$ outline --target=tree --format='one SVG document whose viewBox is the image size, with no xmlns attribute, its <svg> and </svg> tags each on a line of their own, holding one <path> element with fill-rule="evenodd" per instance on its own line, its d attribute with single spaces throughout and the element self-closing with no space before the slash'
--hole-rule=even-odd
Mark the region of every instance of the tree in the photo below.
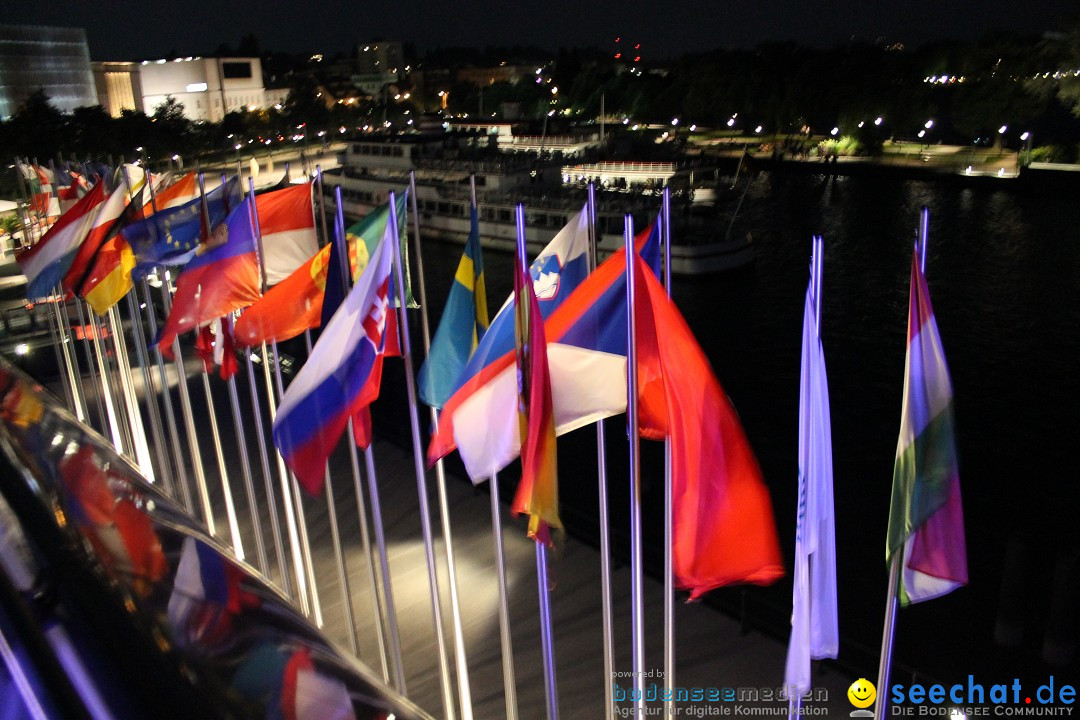
<svg viewBox="0 0 1080 720">
<path fill-rule="evenodd" d="M 30 157 L 39 157 L 43 161 L 58 152 L 68 150 L 63 137 L 64 115 L 52 105 L 43 89 L 39 89 L 30 95 L 19 107 L 8 123 L 9 142 L 14 146 L 10 148 L 14 153 Z"/>
</svg>

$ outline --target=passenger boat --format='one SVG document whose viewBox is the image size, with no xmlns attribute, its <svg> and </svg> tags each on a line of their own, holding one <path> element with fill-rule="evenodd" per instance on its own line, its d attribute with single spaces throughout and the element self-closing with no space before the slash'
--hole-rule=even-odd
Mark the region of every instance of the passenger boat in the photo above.
<svg viewBox="0 0 1080 720">
<path fill-rule="evenodd" d="M 356 220 L 387 200 L 390 191 L 402 192 L 407 185 L 410 171 L 415 173 L 417 210 L 423 237 L 464 244 L 470 229 L 470 178 L 474 177 L 481 243 L 485 248 L 513 251 L 516 241 L 514 210 L 517 202 L 526 205 L 526 242 L 530 252 L 538 253 L 585 203 L 586 191 L 579 178 L 570 178 L 559 159 L 494 151 L 483 135 L 446 133 L 366 137 L 348 142 L 338 168 L 324 173 L 324 193 L 333 207 L 338 188 L 346 220 Z M 753 260 L 753 247 L 748 233 L 726 241 L 722 225 L 704 229 L 701 223 L 686 226 L 680 213 L 673 213 L 672 273 L 684 275 L 698 275 L 740 267 Z M 660 208 L 660 184 L 650 184 L 625 190 L 602 190 L 597 193 L 598 253 L 601 259 L 622 248 L 624 215 L 631 214 L 638 229 L 655 220 Z"/>
</svg>

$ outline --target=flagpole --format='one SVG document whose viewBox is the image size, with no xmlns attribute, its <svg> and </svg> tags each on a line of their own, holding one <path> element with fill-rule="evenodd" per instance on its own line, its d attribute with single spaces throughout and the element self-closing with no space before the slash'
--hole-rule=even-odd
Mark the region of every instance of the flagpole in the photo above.
<svg viewBox="0 0 1080 720">
<path fill-rule="evenodd" d="M 264 485 L 266 505 L 270 515 L 272 537 L 274 545 L 276 562 L 280 573 L 282 590 L 287 597 L 293 597 L 288 567 L 284 552 L 284 545 L 281 531 L 276 499 L 273 489 L 273 480 L 269 462 L 269 457 L 257 388 L 253 367 L 251 348 L 245 346 L 244 355 L 249 387 L 249 394 L 255 426 L 256 436 Z M 289 505 L 286 497 L 285 504 Z"/>
<path fill-rule="evenodd" d="M 883 718 L 888 710 L 888 693 L 883 691 L 888 685 L 890 675 L 895 634 L 896 614 L 899 602 L 898 594 L 901 578 L 903 549 L 894 553 L 889 565 L 889 580 L 886 609 L 877 686 L 883 690 L 878 694 L 875 707 L 875 717 Z M 925 261 L 928 238 L 929 216 L 928 208 L 923 207 L 920 214 L 917 240 L 915 250 L 919 259 L 921 271 L 925 273 Z"/>
<path fill-rule="evenodd" d="M 409 408 L 414 461 L 427 566 L 433 620 L 438 650 L 438 659 L 443 700 L 443 712 L 447 720 L 454 720 L 456 716 L 443 628 L 437 570 L 431 526 L 417 408 L 417 393 L 411 355 L 411 345 L 406 308 L 406 297 L 402 254 L 399 239 L 395 193 L 391 191 L 389 195 L 389 210 L 390 236 L 395 246 L 396 261 L 394 265 L 399 304 L 398 313 L 401 338 L 402 357 L 404 361 Z"/>
<path fill-rule="evenodd" d="M 369 446 L 365 451 L 365 463 L 369 493 L 371 497 L 371 510 L 380 564 L 380 571 L 385 602 L 385 619 L 390 640 L 390 656 L 392 663 L 391 669 L 395 688 L 400 694 L 406 695 L 406 689 L 399 632 L 389 566 L 374 459 L 373 449 Z"/>
<path fill-rule="evenodd" d="M 504 547 L 502 531 L 501 508 L 497 473 L 493 473 L 489 481 L 489 491 L 492 519 L 492 527 L 499 598 L 499 615 L 500 641 L 503 667 L 504 699 L 507 720 L 516 720 L 518 712 L 516 685 L 508 604 L 508 591 L 506 577 Z M 471 178 L 471 189 L 475 206 L 475 180 Z"/>
<path fill-rule="evenodd" d="M 548 578 L 546 550 L 544 542 L 534 538 L 540 618 L 546 707 L 548 720 L 559 720 L 558 701 Z M 524 204 L 518 203 L 516 207 L 517 255 L 523 272 L 527 272 Z M 536 352 L 546 352 L 546 348 L 531 347 L 531 338 L 520 342 L 529 345 L 529 354 Z M 515 303 L 532 302 L 531 298 L 525 299 L 519 295 L 515 297 Z M 528 317 L 520 307 L 518 317 Z M 525 367 L 519 367 L 518 373 L 526 372 Z M 532 338 L 530 329 L 528 337 Z"/>
<path fill-rule="evenodd" d="M 245 554 L 226 465 L 216 418 L 216 411 L 209 380 L 209 374 L 203 362 L 201 375 L 215 453 L 225 505 L 226 517 L 235 556 L 240 560 L 245 560 Z M 207 232 L 212 232 L 202 173 L 198 176 L 202 210 Z M 227 187 L 222 182 L 223 200 L 227 194 Z"/>
<path fill-rule="evenodd" d="M 440 457 L 435 466 L 440 516 L 446 553 L 449 589 L 459 698 L 463 720 L 472 720 L 472 702 L 458 591 L 455 557 L 453 546 L 450 515 L 447 496 L 444 462 Z M 414 171 L 409 172 L 409 192 L 413 217 L 413 237 L 419 283 L 422 336 L 425 356 L 430 353 L 430 333 L 424 269 L 423 263 Z M 438 431 L 438 411 L 433 407 L 429 407 L 432 433 Z M 471 205 L 476 209 L 475 176 L 470 175 Z"/>
<path fill-rule="evenodd" d="M 672 715 L 675 683 L 676 655 L 675 638 L 675 599 L 673 553 L 673 493 L 672 450 L 670 434 L 664 440 L 664 683 L 668 699 L 663 702 L 664 715 Z M 671 262 L 671 243 L 672 239 L 671 218 L 671 195 L 670 186 L 664 186 L 662 197 L 662 221 L 661 225 L 664 254 L 664 285 L 669 301 L 672 293 Z"/>
<path fill-rule="evenodd" d="M 375 625 L 376 637 L 380 652 L 381 671 L 385 682 L 389 683 L 392 671 L 396 690 L 405 695 L 405 685 L 396 614 L 394 607 L 387 552 L 383 530 L 376 478 L 373 451 L 370 445 L 365 450 L 365 460 L 367 464 L 369 490 L 372 500 L 373 519 L 377 535 L 376 539 L 383 582 L 383 593 L 376 579 L 375 561 L 371 548 L 366 506 L 364 497 L 357 450 L 355 442 L 349 442 L 350 461 L 353 478 L 362 547 L 368 570 L 368 578 L 377 615 Z M 351 266 L 347 249 L 348 242 L 345 226 L 340 186 L 335 186 L 335 227 L 342 242 L 336 247 L 344 288 L 351 286 Z M 321 190 L 322 177 L 320 168 L 319 175 L 321 221 L 325 239 L 330 242 L 326 223 L 325 196 Z M 350 438 L 355 438 L 353 421 L 350 416 L 347 429 Z M 383 625 L 385 621 L 391 644 L 388 651 Z"/>
<path fill-rule="evenodd" d="M 248 510 L 251 519 L 253 533 L 255 537 L 256 556 L 259 568 L 265 576 L 269 578 L 269 563 L 262 531 L 262 524 L 256 501 L 253 476 L 248 451 L 234 371 L 226 382 L 235 432 L 237 439 L 237 448 L 241 463 L 241 468 L 247 496 Z M 233 319 L 231 313 L 218 321 L 222 328 L 222 343 L 226 332 L 232 337 Z M 236 353 L 230 348 L 224 348 L 225 352 Z"/>
<path fill-rule="evenodd" d="M 611 574 L 609 517 L 606 454 L 606 443 L 604 419 L 596 422 L 600 538 L 602 609 L 604 672 L 605 718 L 615 718 L 615 709 L 613 692 L 614 664 Z M 590 249 L 588 256 L 588 267 L 590 273 L 595 270 L 598 260 L 598 245 L 600 237 L 596 222 L 596 201 L 595 184 L 591 182 L 588 185 L 588 194 Z"/>
<path fill-rule="evenodd" d="M 128 414 L 130 430 L 138 463 L 146 479 L 153 483 L 157 482 L 139 406 L 134 387 L 134 380 L 131 369 L 122 322 L 118 310 L 113 306 L 108 309 L 108 319 L 111 326 L 122 391 L 125 399 L 126 410 Z"/>
<path fill-rule="evenodd" d="M 288 471 L 280 452 L 275 452 L 282 489 L 282 499 L 285 510 L 298 589 L 297 593 L 302 613 L 313 618 L 318 626 L 322 627 L 322 617 L 301 496 L 295 475 Z M 269 416 L 272 424 L 276 416 L 276 403 L 274 391 L 274 382 L 271 378 L 270 364 L 273 363 L 278 395 L 284 395 L 276 340 L 270 346 L 272 353 L 268 351 L 266 343 L 262 343 L 263 372 L 267 395 Z M 264 294 L 266 289 L 266 273 L 261 231 L 257 210 L 257 198 L 254 193 L 254 185 L 248 181 L 252 196 L 251 217 L 255 232 L 256 250 L 259 260 L 260 286 Z"/>
<path fill-rule="evenodd" d="M 628 391 L 627 400 L 630 450 L 631 534 L 632 663 L 634 687 L 639 697 L 634 703 L 636 714 L 641 715 L 645 714 L 644 691 L 644 617 L 640 483 L 640 446 L 638 434 L 638 387 L 636 357 L 635 279 L 634 236 L 633 217 L 628 213 L 624 218 L 624 237 L 626 261 L 627 331 L 627 365 Z"/>
<path fill-rule="evenodd" d="M 84 395 L 80 388 L 79 381 L 81 375 L 77 370 L 71 355 L 69 326 L 64 320 L 59 306 L 63 304 L 62 291 L 58 286 L 55 291 L 57 298 L 55 302 L 47 302 L 51 307 L 53 318 L 56 324 L 57 338 L 56 345 L 63 360 L 63 365 L 66 372 L 66 386 L 69 391 L 72 401 L 72 405 L 78 419 L 89 424 L 89 416 Z"/>
<path fill-rule="evenodd" d="M 97 325 L 89 326 L 83 317 L 81 307 L 77 306 L 80 324 L 83 330 L 82 346 L 90 379 L 90 387 L 95 388 L 94 401 L 103 435 L 111 437 L 114 448 L 118 454 L 124 454 L 124 446 L 122 434 L 118 426 L 115 410 L 112 404 L 111 388 L 107 384 L 106 373 L 102 358 L 97 360 L 98 370 L 95 370 L 95 358 L 93 350 L 100 352 L 97 342 Z M 65 327 L 70 330 L 70 321 L 67 315 L 63 288 L 57 287 L 58 308 L 63 304 L 62 313 Z M 87 327 L 93 327 L 93 337 L 88 338 L 86 334 Z M 81 377 L 76 358 L 76 375 Z M 102 375 L 99 381 L 98 369 Z"/>
<path fill-rule="evenodd" d="M 346 625 L 351 630 L 348 634 L 349 646 L 354 656 L 359 657 L 359 648 L 357 640 L 358 630 L 352 605 L 348 571 L 342 547 L 330 469 L 329 460 L 324 466 L 324 493 L 326 497 L 327 513 L 331 543 L 333 547 L 337 569 L 339 586 Z M 312 350 L 311 334 L 309 329 L 304 331 L 305 348 L 310 358 Z"/>
<path fill-rule="evenodd" d="M 164 403 L 165 417 L 176 464 L 177 477 L 181 498 L 188 513 L 194 515 L 194 505 L 190 489 L 185 479 L 185 464 L 171 397 L 171 393 L 166 366 L 160 348 L 154 343 L 153 348 L 155 361 L 162 386 L 162 399 Z M 144 274 L 140 281 L 145 300 L 146 314 L 152 338 L 157 336 L 158 327 L 149 284 Z M 130 181 L 126 167 L 122 167 L 122 178 L 125 194 L 130 200 L 131 192 Z M 149 184 L 152 208 L 156 214 L 156 198 L 152 181 Z M 186 378 L 182 371 L 178 373 L 178 385 L 183 385 L 182 395 L 186 390 Z M 192 459 L 193 467 L 198 466 L 196 478 L 201 471 L 201 460 L 196 454 Z M 138 293 L 133 282 L 134 305 L 139 305 Z M 168 292 L 166 281 L 162 286 L 163 297 Z M 136 317 L 135 308 L 131 307 L 132 317 Z M 133 320 L 133 325 L 139 325 L 137 321 Z M 141 325 L 139 331 L 141 335 Z"/>
<path fill-rule="evenodd" d="M 128 311 L 132 329 L 132 338 L 143 381 L 143 396 L 147 406 L 154 446 L 154 450 L 158 463 L 158 471 L 162 478 L 163 486 L 168 494 L 175 499 L 179 500 L 165 443 L 159 408 L 156 399 L 156 392 L 146 355 L 146 343 L 137 306 L 133 299 L 134 288 L 125 295 L 128 306 Z"/>
</svg>

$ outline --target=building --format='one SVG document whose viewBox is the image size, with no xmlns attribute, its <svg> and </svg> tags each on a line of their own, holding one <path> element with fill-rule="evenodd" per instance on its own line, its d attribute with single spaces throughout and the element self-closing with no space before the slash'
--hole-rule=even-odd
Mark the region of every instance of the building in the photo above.
<svg viewBox="0 0 1080 720">
<path fill-rule="evenodd" d="M 459 83 L 468 83 L 480 88 L 500 82 L 516 84 L 523 78 L 534 77 L 534 66 L 510 65 L 504 63 L 498 66 L 483 68 L 459 68 L 456 72 L 456 78 Z"/>
<path fill-rule="evenodd" d="M 80 28 L 71 28 L 23 25 L 0 25 L 0 119 L 8 119 L 28 97 L 40 89 L 48 96 L 54 107 L 67 114 L 78 107 L 97 105 L 97 100 L 85 31 Z"/>
<path fill-rule="evenodd" d="M 225 57 L 216 58 L 189 57 L 170 60 L 163 59 L 138 62 L 101 62 L 92 64 L 100 104 L 115 117 L 125 109 L 137 109 L 149 114 L 169 96 L 184 105 L 185 115 L 192 120 L 218 122 L 229 112 L 245 109 L 250 110 L 266 109 L 284 101 L 288 93 L 286 89 L 267 90 L 264 86 L 260 59 Z"/>
</svg>

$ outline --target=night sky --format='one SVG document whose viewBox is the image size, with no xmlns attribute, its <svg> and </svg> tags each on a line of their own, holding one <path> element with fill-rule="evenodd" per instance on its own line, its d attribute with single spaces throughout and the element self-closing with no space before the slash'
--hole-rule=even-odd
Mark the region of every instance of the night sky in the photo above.
<svg viewBox="0 0 1080 720">
<path fill-rule="evenodd" d="M 1039 33 L 1064 29 L 1071 4 L 1068 0 L 814 0 L 670 0 L 666 2 L 563 0 L 523 3 L 484 1 L 415 0 L 401 3 L 348 0 L 308 0 L 285 3 L 273 0 L 158 2 L 151 0 L 53 0 L 10 4 L 3 16 L 4 23 L 75 26 L 87 29 L 92 60 L 131 60 L 156 58 L 174 52 L 180 55 L 211 53 L 222 41 L 235 45 L 244 34 L 255 33 L 265 50 L 332 53 L 372 39 L 394 39 L 415 43 L 420 50 L 451 46 L 532 45 L 552 49 L 577 46 L 609 47 L 617 35 L 641 44 L 645 61 L 716 47 L 749 47 L 765 41 L 792 40 L 806 45 L 827 46 L 847 41 L 885 39 L 912 45 L 943 38 L 969 39 L 996 30 Z"/>
</svg>

